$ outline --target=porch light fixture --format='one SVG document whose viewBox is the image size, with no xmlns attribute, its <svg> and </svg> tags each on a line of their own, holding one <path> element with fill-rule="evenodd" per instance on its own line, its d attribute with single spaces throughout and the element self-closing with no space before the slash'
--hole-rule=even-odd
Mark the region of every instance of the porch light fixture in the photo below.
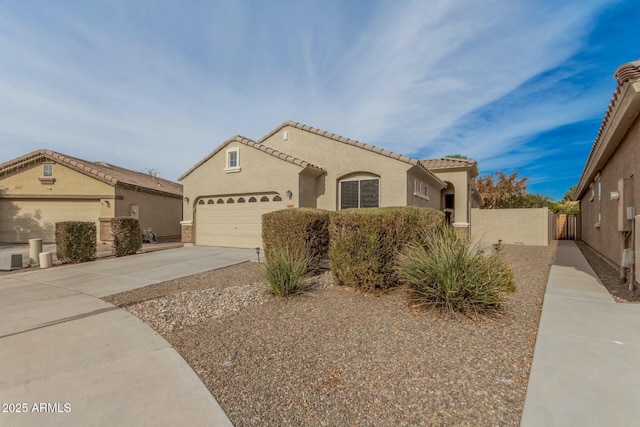
<svg viewBox="0 0 640 427">
<path fill-rule="evenodd" d="M 183 199 L 186 204 L 190 203 L 189 202 L 189 197 L 184 197 L 184 199 Z"/>
<path fill-rule="evenodd" d="M 285 194 L 286 194 L 286 195 L 289 200 L 292 199 L 293 192 L 292 194 L 291 190 L 287 190 Z"/>
</svg>

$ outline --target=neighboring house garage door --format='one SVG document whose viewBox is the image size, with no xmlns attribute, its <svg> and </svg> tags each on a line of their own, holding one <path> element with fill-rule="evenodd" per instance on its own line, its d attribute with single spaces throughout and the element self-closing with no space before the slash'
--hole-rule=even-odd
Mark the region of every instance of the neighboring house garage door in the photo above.
<svg viewBox="0 0 640 427">
<path fill-rule="evenodd" d="M 261 216 L 265 213 L 286 208 L 282 199 L 277 193 L 269 194 L 233 196 L 219 196 L 202 198 L 197 202 L 195 217 L 195 245 L 233 247 L 248 248 L 261 247 L 262 220 Z"/>
<path fill-rule="evenodd" d="M 42 238 L 45 243 L 51 243 L 55 241 L 55 223 L 65 221 L 84 221 L 97 222 L 100 215 L 100 202 L 95 200 L 71 201 L 30 200 L 10 199 L 8 200 L 0 200 L 0 242 L 9 243 L 27 243 L 29 239 Z"/>
</svg>

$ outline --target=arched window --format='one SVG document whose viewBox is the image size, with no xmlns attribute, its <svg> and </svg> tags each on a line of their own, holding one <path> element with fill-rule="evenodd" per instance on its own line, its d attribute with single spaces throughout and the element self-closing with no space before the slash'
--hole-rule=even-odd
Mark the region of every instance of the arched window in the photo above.
<svg viewBox="0 0 640 427">
<path fill-rule="evenodd" d="M 350 177 L 340 180 L 339 184 L 340 190 L 340 209 L 357 208 L 368 208 L 380 206 L 380 178 L 369 174 L 360 174 L 356 175 L 351 175 Z"/>
<path fill-rule="evenodd" d="M 242 197 L 240 197 L 237 202 L 238 203 L 245 203 L 245 199 Z"/>
<path fill-rule="evenodd" d="M 208 204 L 210 205 L 215 203 L 214 202 L 212 199 L 209 199 L 207 203 Z"/>
<path fill-rule="evenodd" d="M 268 202 L 269 200 L 270 199 L 266 196 L 262 196 L 264 197 L 261 197 L 260 202 Z"/>
<path fill-rule="evenodd" d="M 257 199 L 254 197 L 250 197 L 249 199 L 249 203 L 253 203 L 257 202 Z"/>
<path fill-rule="evenodd" d="M 220 198 L 219 198 L 216 203 L 219 204 L 224 204 L 224 200 Z"/>
<path fill-rule="evenodd" d="M 198 202 L 198 205 L 204 205 L 205 203 L 206 202 L 202 199 L 201 198 Z"/>
<path fill-rule="evenodd" d="M 228 198 L 226 202 L 228 203 L 226 204 L 231 204 L 235 203 L 234 199 L 232 198 Z"/>
<path fill-rule="evenodd" d="M 278 195 L 277 195 L 273 197 L 273 201 L 276 202 L 282 201 L 282 198 Z"/>
</svg>

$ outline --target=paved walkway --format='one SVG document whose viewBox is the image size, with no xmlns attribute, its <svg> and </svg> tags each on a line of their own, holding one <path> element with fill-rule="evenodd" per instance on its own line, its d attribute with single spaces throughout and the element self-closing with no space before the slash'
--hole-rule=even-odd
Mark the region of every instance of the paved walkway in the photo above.
<svg viewBox="0 0 640 427">
<path fill-rule="evenodd" d="M 521 424 L 522 427 L 583 426 L 635 426 L 640 424 L 640 304 L 617 304 L 600 282 L 573 241 L 560 241 L 548 281 Z"/>
<path fill-rule="evenodd" d="M 190 247 L 72 265 L 0 276 L 0 404 L 15 405 L 0 408 L 0 426 L 134 426 L 175 426 L 179 425 L 230 426 L 230 422 L 214 398 L 190 367 L 166 341 L 133 315 L 95 298 L 256 258 L 254 250 Z M 15 403 L 28 413 L 5 413 L 2 409 L 16 411 Z"/>
</svg>

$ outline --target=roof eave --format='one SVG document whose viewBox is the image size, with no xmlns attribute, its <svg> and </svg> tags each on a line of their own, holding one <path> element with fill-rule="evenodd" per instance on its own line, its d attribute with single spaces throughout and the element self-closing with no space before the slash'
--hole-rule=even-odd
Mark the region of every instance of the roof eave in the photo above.
<svg viewBox="0 0 640 427">
<path fill-rule="evenodd" d="M 328 138 L 345 144 L 354 146 L 365 150 L 370 151 L 401 162 L 420 167 L 422 169 L 433 178 L 433 180 L 444 188 L 446 184 L 436 176 L 417 159 L 407 156 L 392 152 L 388 150 L 335 134 L 297 122 L 289 120 L 283 123 L 274 129 L 258 141 L 258 144 L 262 144 L 271 137 L 287 127 L 291 127 Z"/>
<path fill-rule="evenodd" d="M 610 104 L 579 180 L 573 199 L 580 200 L 588 189 L 591 181 L 608 160 L 623 139 L 629 128 L 640 114 L 640 78 L 636 76 L 636 80 L 627 80 L 619 85 Z"/>
</svg>

